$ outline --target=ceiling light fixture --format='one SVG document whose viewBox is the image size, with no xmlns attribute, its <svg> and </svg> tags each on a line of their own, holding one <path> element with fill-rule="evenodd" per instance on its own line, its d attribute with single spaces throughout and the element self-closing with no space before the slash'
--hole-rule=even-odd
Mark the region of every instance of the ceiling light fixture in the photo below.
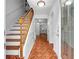
<svg viewBox="0 0 79 59">
<path fill-rule="evenodd" d="M 66 5 L 71 5 L 73 3 L 71 2 L 73 1 L 69 0 L 67 2 L 66 0 Z"/>
<path fill-rule="evenodd" d="M 41 0 L 39 1 L 38 1 L 37 5 L 40 7 L 44 7 L 45 3 L 45 2 Z"/>
</svg>

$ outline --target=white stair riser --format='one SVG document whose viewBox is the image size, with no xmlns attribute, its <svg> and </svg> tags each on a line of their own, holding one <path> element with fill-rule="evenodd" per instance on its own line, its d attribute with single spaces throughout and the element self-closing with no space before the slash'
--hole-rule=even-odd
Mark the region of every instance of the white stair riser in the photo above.
<svg viewBox="0 0 79 59">
<path fill-rule="evenodd" d="M 20 24 L 16 24 L 13 26 L 20 27 Z M 21 25 L 23 26 L 27 25 L 25 24 Z"/>
<path fill-rule="evenodd" d="M 10 29 L 15 29 L 19 30 L 21 28 L 19 27 L 13 27 Z M 26 27 L 21 27 L 24 29 Z"/>
<path fill-rule="evenodd" d="M 20 29 L 20 27 L 13 27 L 10 29 Z"/>
<path fill-rule="evenodd" d="M 6 42 L 6 46 L 20 46 L 20 42 Z"/>
<path fill-rule="evenodd" d="M 6 39 L 20 39 L 20 35 L 9 35 L 11 36 L 6 36 Z"/>
<path fill-rule="evenodd" d="M 6 55 L 19 55 L 19 50 L 6 50 Z"/>
<path fill-rule="evenodd" d="M 7 34 L 20 34 L 20 31 L 8 31 L 10 32 L 6 33 Z"/>
</svg>

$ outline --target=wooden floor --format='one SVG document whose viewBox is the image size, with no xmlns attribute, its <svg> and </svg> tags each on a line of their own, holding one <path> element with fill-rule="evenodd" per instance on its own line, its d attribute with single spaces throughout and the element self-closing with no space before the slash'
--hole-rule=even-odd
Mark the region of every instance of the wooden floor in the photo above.
<svg viewBox="0 0 79 59">
<path fill-rule="evenodd" d="M 53 45 L 49 44 L 49 42 L 47 40 L 47 35 L 46 34 L 42 34 L 38 36 L 37 37 L 35 43 L 30 54 L 28 59 L 58 59 L 56 54 L 54 50 L 53 49 Z"/>
<path fill-rule="evenodd" d="M 62 56 L 62 59 L 74 59 L 74 48 L 73 48 L 70 46 L 64 41 L 60 42 L 62 43 L 61 46 L 62 51 L 61 49 Z"/>
</svg>

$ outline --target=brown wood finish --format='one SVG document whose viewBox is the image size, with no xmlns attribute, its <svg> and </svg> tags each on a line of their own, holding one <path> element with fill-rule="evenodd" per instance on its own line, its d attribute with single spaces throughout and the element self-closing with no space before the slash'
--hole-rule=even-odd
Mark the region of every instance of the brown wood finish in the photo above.
<svg viewBox="0 0 79 59">
<path fill-rule="evenodd" d="M 6 50 L 18 50 L 20 46 L 6 46 Z"/>
<path fill-rule="evenodd" d="M 20 29 L 12 29 L 9 31 L 20 31 Z M 22 31 L 26 31 L 26 29 L 22 29 Z M 15 33 L 15 35 L 16 35 L 16 34 Z"/>
<path fill-rule="evenodd" d="M 19 56 L 17 55 L 6 55 L 6 59 L 19 59 Z"/>
<path fill-rule="evenodd" d="M 19 42 L 21 40 L 19 39 L 6 39 L 6 42 Z"/>
<path fill-rule="evenodd" d="M 47 40 L 47 35 L 45 34 L 39 34 L 41 35 L 37 36 L 35 43 L 30 54 L 28 59 L 58 59 L 58 58 L 54 50 L 53 44 L 50 44 Z"/>
<path fill-rule="evenodd" d="M 62 59 L 74 59 L 74 49 L 68 45 L 65 41 L 62 41 L 61 48 L 62 55 Z"/>
<path fill-rule="evenodd" d="M 10 34 L 6 34 L 7 36 L 10 35 L 9 36 L 12 35 L 20 35 L 20 33 L 15 33 L 17 34 L 14 33 L 12 34 L 8 33 Z M 22 35 L 24 35 L 23 33 Z"/>
</svg>

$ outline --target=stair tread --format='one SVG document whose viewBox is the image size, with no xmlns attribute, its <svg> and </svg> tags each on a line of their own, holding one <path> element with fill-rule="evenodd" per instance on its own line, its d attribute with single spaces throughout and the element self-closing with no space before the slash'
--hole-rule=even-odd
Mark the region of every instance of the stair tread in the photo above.
<svg viewBox="0 0 79 59">
<path fill-rule="evenodd" d="M 20 33 L 15 34 L 13 33 L 10 33 L 6 34 L 7 36 L 10 35 L 21 35 Z M 23 35 L 25 34 L 22 34 L 22 36 Z"/>
<path fill-rule="evenodd" d="M 30 25 L 30 23 L 25 23 L 21 25 L 23 27 L 27 25 Z M 16 26 L 20 27 L 20 24 L 16 23 L 17 24 L 11 27 L 18 27 Z"/>
<path fill-rule="evenodd" d="M 11 26 L 14 27 L 20 27 L 20 25 L 14 25 L 16 26 Z M 21 26 L 24 27 L 24 26 L 25 25 Z"/>
<path fill-rule="evenodd" d="M 12 29 L 9 31 L 20 31 L 20 29 Z M 22 29 L 22 31 L 26 31 L 26 29 Z"/>
<path fill-rule="evenodd" d="M 19 59 L 19 55 L 6 55 L 6 59 Z"/>
<path fill-rule="evenodd" d="M 16 34 L 15 35 L 11 35 L 7 34 L 6 37 L 13 36 L 19 36 L 17 37 L 21 36 Z"/>
<path fill-rule="evenodd" d="M 6 39 L 6 42 L 19 42 L 21 40 L 19 39 Z"/>
<path fill-rule="evenodd" d="M 6 46 L 6 50 L 18 50 L 20 46 Z"/>
<path fill-rule="evenodd" d="M 29 24 L 31 22 L 27 23 L 22 23 L 25 24 Z M 19 24 L 17 21 L 15 24 Z"/>
</svg>

